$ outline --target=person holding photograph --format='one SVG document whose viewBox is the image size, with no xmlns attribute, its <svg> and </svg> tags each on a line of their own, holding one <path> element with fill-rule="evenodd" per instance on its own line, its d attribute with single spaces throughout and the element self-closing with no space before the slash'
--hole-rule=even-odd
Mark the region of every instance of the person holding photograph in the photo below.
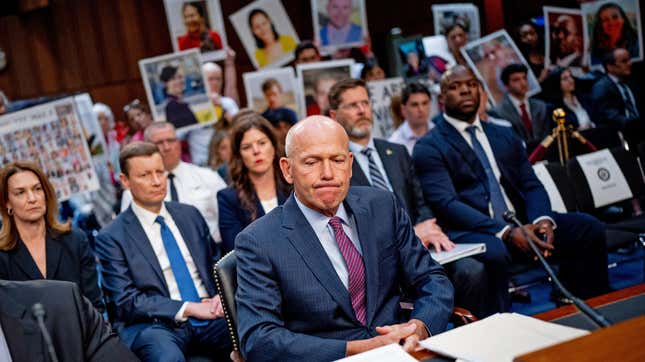
<svg viewBox="0 0 645 362">
<path fill-rule="evenodd" d="M 279 160 L 282 155 L 281 147 L 270 123 L 256 112 L 245 114 L 235 120 L 235 125 L 231 134 L 232 152 L 229 168 L 230 178 L 232 182 L 231 186 L 218 192 L 217 199 L 219 210 L 219 225 L 222 238 L 222 248 L 224 253 L 234 249 L 236 236 L 247 226 L 254 221 L 285 202 L 291 191 L 280 170 Z"/>
<path fill-rule="evenodd" d="M 98 284 L 98 276 L 94 257 L 85 234 L 81 230 L 72 229 L 69 222 L 63 223 L 58 221 L 59 211 L 54 187 L 40 168 L 32 162 L 12 162 L 0 170 L 0 213 L 3 223 L 0 229 L 0 279 L 18 281 L 37 280 L 46 279 L 73 282 L 79 287 L 82 294 L 101 312 L 105 310 L 102 294 Z"/>
<path fill-rule="evenodd" d="M 541 82 L 545 79 L 548 74 L 548 69 L 545 68 L 544 49 L 543 39 L 540 36 L 541 32 L 533 22 L 529 21 L 524 21 L 518 26 L 517 30 L 519 37 L 518 48 L 527 61 L 530 68 L 534 74 L 538 76 L 538 81 Z"/>
<path fill-rule="evenodd" d="M 352 23 L 350 18 L 352 13 L 352 0 L 329 0 L 326 7 L 327 13 L 329 20 L 326 26 L 321 27 L 319 35 L 322 46 L 337 45 L 356 42 L 360 42 L 363 37 L 362 26 Z"/>
<path fill-rule="evenodd" d="M 160 76 L 160 80 L 164 83 L 165 91 L 167 98 L 165 109 L 167 121 L 173 124 L 177 128 L 193 125 L 198 123 L 198 121 L 188 104 L 182 101 L 183 92 L 186 85 L 184 73 L 182 67 L 171 65 L 167 65 L 162 68 Z"/>
<path fill-rule="evenodd" d="M 444 28 L 443 36 L 445 36 L 449 49 L 455 60 L 457 64 L 466 65 L 467 63 L 460 50 L 469 40 L 469 30 L 468 26 L 464 23 L 458 20 L 448 25 Z"/>
<path fill-rule="evenodd" d="M 624 10 L 616 3 L 611 2 L 601 6 L 596 13 L 591 42 L 591 52 L 592 64 L 600 63 L 603 55 L 612 50 L 618 48 L 623 48 L 627 49 L 631 57 L 636 57 L 639 53 L 639 44 L 637 31 L 632 26 Z"/>
<path fill-rule="evenodd" d="M 294 51 L 294 65 L 302 64 L 319 62 L 322 58 L 319 50 L 317 46 L 311 41 L 306 40 L 297 45 Z"/>
<path fill-rule="evenodd" d="M 182 13 L 187 33 L 178 38 L 178 46 L 180 51 L 193 48 L 199 48 L 203 52 L 222 49 L 222 41 L 220 36 L 217 32 L 213 31 L 206 26 L 206 13 L 204 7 L 204 1 L 185 2 L 182 7 Z"/>
<path fill-rule="evenodd" d="M 289 35 L 280 35 L 277 31 L 275 25 L 267 12 L 262 9 L 256 8 L 249 13 L 248 19 L 248 23 L 254 38 L 257 49 L 255 50 L 254 57 L 260 68 L 266 66 L 282 58 L 286 55 L 294 51 L 297 45 L 295 39 Z"/>
<path fill-rule="evenodd" d="M 280 143 L 284 143 L 285 138 L 288 131 L 298 120 L 296 113 L 293 110 L 283 106 L 283 102 L 282 98 L 283 92 L 282 87 L 278 80 L 274 78 L 267 78 L 262 84 L 262 91 L 267 103 L 267 108 L 261 115 L 270 122 L 274 128 L 277 136 Z"/>
</svg>

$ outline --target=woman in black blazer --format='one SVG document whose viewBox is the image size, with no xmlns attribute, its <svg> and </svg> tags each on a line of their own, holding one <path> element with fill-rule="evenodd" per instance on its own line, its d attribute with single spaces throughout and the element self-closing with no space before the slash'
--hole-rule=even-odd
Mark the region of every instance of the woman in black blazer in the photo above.
<svg viewBox="0 0 645 362">
<path fill-rule="evenodd" d="M 88 298 L 101 313 L 104 309 L 102 295 L 98 283 L 95 260 L 84 233 L 71 229 L 69 223 L 60 223 L 57 219 L 58 212 L 55 191 L 45 175 L 36 165 L 30 162 L 16 162 L 6 165 L 0 172 L 0 213 L 4 222 L 0 231 L 0 279 L 20 281 L 42 279 L 69 281 L 77 284 L 84 296 Z"/>
<path fill-rule="evenodd" d="M 235 125 L 231 135 L 232 153 L 229 168 L 231 186 L 218 192 L 217 197 L 218 201 L 219 225 L 223 251 L 227 252 L 234 249 L 235 236 L 253 221 L 279 205 L 283 204 L 290 192 L 290 187 L 284 179 L 279 166 L 279 160 L 282 154 L 282 147 L 278 142 L 271 124 L 258 113 L 246 113 L 234 120 Z"/>
</svg>

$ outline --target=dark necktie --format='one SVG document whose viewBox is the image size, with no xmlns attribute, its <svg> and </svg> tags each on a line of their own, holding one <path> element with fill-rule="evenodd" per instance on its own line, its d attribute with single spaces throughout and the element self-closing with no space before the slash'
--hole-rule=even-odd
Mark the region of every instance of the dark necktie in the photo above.
<svg viewBox="0 0 645 362">
<path fill-rule="evenodd" d="M 160 226 L 162 241 L 179 291 L 183 302 L 201 302 L 197 289 L 188 269 L 187 265 L 175 238 L 164 220 L 163 216 L 158 215 L 155 220 Z M 189 318 L 190 323 L 194 326 L 203 326 L 208 324 L 207 321 Z"/>
<path fill-rule="evenodd" d="M 170 187 L 171 201 L 173 201 L 177 202 L 178 200 L 178 196 L 176 187 L 174 181 L 175 176 L 173 173 L 169 173 L 168 176 L 169 181 L 170 179 Z"/>
<path fill-rule="evenodd" d="M 360 151 L 368 158 L 369 168 L 370 177 L 372 185 L 373 186 L 380 188 L 384 190 L 389 191 L 387 184 L 384 177 L 380 171 L 372 155 L 373 150 L 369 148 L 366 148 Z"/>
<path fill-rule="evenodd" d="M 639 117 L 639 113 L 630 95 L 630 91 L 627 85 L 622 82 L 618 82 L 619 88 L 621 89 L 621 93 L 623 97 L 626 106 L 627 116 L 630 117 Z"/>
<path fill-rule="evenodd" d="M 527 111 L 525 102 L 524 102 L 520 104 L 521 116 L 522 121 L 527 131 L 529 140 L 531 137 L 532 139 L 532 124 L 531 119 Z"/>
<path fill-rule="evenodd" d="M 332 228 L 336 240 L 342 255 L 345 260 L 348 272 L 348 289 L 352 306 L 355 312 L 356 317 L 364 326 L 366 323 L 365 284 L 365 275 L 363 259 L 352 242 L 344 231 L 342 225 L 342 221 L 339 217 L 335 216 L 329 220 L 329 224 Z"/>
<path fill-rule="evenodd" d="M 472 142 L 472 147 L 475 153 L 485 170 L 488 180 L 490 198 L 493 211 L 494 218 L 503 222 L 503 215 L 507 208 L 498 180 L 496 178 L 488 158 L 482 146 L 476 137 L 476 133 L 477 129 L 476 126 L 470 126 L 465 129 L 470 134 Z"/>
</svg>

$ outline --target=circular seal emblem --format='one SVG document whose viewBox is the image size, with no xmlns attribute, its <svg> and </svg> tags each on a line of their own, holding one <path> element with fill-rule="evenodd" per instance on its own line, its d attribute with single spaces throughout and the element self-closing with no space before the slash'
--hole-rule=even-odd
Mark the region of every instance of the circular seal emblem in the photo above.
<svg viewBox="0 0 645 362">
<path fill-rule="evenodd" d="M 605 168 L 602 167 L 598 169 L 597 174 L 600 179 L 600 180 L 605 181 L 605 182 L 609 180 L 611 176 L 609 170 L 608 170 Z"/>
</svg>

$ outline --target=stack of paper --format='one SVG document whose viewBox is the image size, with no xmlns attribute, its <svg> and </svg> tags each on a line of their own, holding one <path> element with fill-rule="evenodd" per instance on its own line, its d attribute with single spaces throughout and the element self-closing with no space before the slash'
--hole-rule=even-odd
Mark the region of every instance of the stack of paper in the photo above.
<svg viewBox="0 0 645 362">
<path fill-rule="evenodd" d="M 352 356 L 337 360 L 336 362 L 418 362 L 412 356 L 405 352 L 401 346 L 397 344 L 391 344 Z"/>
<path fill-rule="evenodd" d="M 437 253 L 431 245 L 430 247 L 431 255 L 433 259 L 442 265 L 462 258 L 486 252 L 486 247 L 484 243 L 466 243 L 464 244 L 455 244 L 454 248 L 448 251 L 442 251 Z"/>
<path fill-rule="evenodd" d="M 420 342 L 423 347 L 427 349 L 448 357 L 467 361 L 488 362 L 497 362 L 512 361 L 514 357 L 588 334 L 587 331 L 546 322 L 533 318 L 513 313 L 495 314 L 478 322 L 472 323 L 432 337 Z"/>
</svg>

